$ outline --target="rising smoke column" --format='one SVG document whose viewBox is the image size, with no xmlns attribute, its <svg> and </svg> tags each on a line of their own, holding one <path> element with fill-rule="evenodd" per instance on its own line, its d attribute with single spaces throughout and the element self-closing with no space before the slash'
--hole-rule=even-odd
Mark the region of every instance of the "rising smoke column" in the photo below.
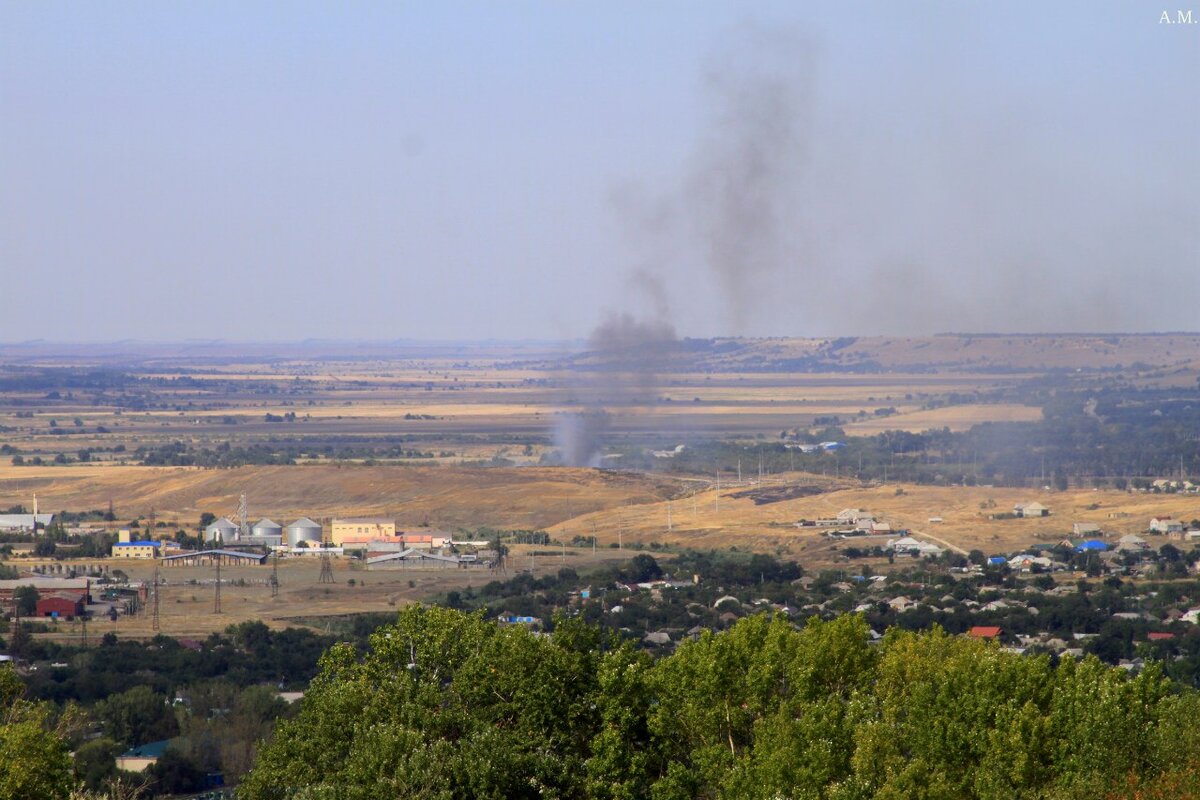
<svg viewBox="0 0 1200 800">
<path fill-rule="evenodd" d="M 611 408 L 623 413 L 634 413 L 636 407 L 657 402 L 658 377 L 678 342 L 674 327 L 665 320 L 640 318 L 626 312 L 611 312 L 594 330 L 588 340 L 588 350 L 583 360 L 587 375 L 576 373 L 572 376 L 572 399 L 583 406 L 583 410 L 558 415 L 555 426 L 555 440 L 562 463 L 572 466 L 599 466 L 601 446 L 609 425 Z"/>
<path fill-rule="evenodd" d="M 779 275 L 806 266 L 796 239 L 803 220 L 802 202 L 814 93 L 813 45 L 794 31 L 747 25 L 732 36 L 726 48 L 711 58 L 704 75 L 704 87 L 710 118 L 679 200 L 703 244 L 705 263 L 718 282 L 733 333 L 743 333 L 754 309 L 763 306 Z"/>
<path fill-rule="evenodd" d="M 789 230 L 798 215 L 797 189 L 805 147 L 812 88 L 811 50 L 802 38 L 788 32 L 749 26 L 737 32 L 709 62 L 703 76 L 707 124 L 677 184 L 651 201 L 621 195 L 614 205 L 637 263 L 627 274 L 627 301 L 621 311 L 610 311 L 589 336 L 588 352 L 582 360 L 593 376 L 572 375 L 573 400 L 584 410 L 558 415 L 554 437 L 563 463 L 576 466 L 597 466 L 612 407 L 634 414 L 638 406 L 656 402 L 660 376 L 679 345 L 666 286 L 668 272 L 682 269 L 687 277 L 680 288 L 688 292 L 705 273 L 717 279 L 730 323 L 740 333 L 756 304 L 785 265 L 796 263 Z M 700 242 L 706 270 L 694 269 L 692 237 Z"/>
</svg>

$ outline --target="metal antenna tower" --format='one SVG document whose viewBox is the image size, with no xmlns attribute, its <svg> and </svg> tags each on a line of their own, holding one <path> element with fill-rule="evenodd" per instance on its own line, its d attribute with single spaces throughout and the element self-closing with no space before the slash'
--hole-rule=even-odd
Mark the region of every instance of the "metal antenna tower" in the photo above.
<svg viewBox="0 0 1200 800">
<path fill-rule="evenodd" d="M 278 550 L 273 554 L 272 571 L 270 579 L 271 597 L 277 597 L 279 593 L 278 564 L 279 556 Z"/>
<path fill-rule="evenodd" d="M 328 553 L 322 553 L 321 558 L 321 570 L 318 582 L 322 584 L 330 584 L 334 583 L 334 579 L 331 561 Z"/>
<path fill-rule="evenodd" d="M 160 624 L 159 609 L 160 605 L 159 586 L 160 582 L 159 567 L 156 563 L 153 575 L 152 621 L 152 630 L 156 632 L 160 630 Z"/>
</svg>

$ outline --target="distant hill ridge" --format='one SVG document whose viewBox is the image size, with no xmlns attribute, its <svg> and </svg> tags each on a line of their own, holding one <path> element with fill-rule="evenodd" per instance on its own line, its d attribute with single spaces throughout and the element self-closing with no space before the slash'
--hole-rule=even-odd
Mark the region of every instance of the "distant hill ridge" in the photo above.
<svg viewBox="0 0 1200 800">
<path fill-rule="evenodd" d="M 1011 372 L 1068 370 L 1104 371 L 1188 366 L 1200 362 L 1200 333 L 1062 334 L 945 333 L 921 337 L 878 336 L 826 338 L 728 338 L 680 340 L 668 353 L 656 353 L 657 368 L 669 371 L 924 372 Z M 567 358 L 567 366 L 577 369 L 621 369 L 631 366 L 625 354 L 589 351 Z M 636 352 L 629 355 L 633 360 L 641 357 Z"/>
</svg>

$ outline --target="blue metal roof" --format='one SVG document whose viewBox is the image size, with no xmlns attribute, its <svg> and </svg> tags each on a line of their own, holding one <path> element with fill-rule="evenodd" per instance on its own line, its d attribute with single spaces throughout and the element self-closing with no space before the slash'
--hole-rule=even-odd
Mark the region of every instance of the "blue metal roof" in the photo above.
<svg viewBox="0 0 1200 800">
<path fill-rule="evenodd" d="M 1099 540 L 1087 540 L 1077 545 L 1075 549 L 1077 551 L 1103 551 L 1108 549 L 1107 543 Z"/>
<path fill-rule="evenodd" d="M 161 543 L 155 541 L 141 540 L 139 541 L 122 542 L 114 543 L 114 547 L 150 546 L 157 547 L 161 546 Z"/>
</svg>

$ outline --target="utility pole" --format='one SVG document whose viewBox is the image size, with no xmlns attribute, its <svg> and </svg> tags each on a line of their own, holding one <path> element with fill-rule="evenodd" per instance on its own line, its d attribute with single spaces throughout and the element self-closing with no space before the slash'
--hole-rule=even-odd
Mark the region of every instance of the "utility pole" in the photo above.
<svg viewBox="0 0 1200 800">
<path fill-rule="evenodd" d="M 715 512 L 719 514 L 720 484 L 720 472 L 718 468 L 716 475 L 716 489 L 714 503 L 715 501 Z"/>
<path fill-rule="evenodd" d="M 318 582 L 322 584 L 330 584 L 334 583 L 334 579 L 331 562 L 328 552 L 322 552 L 321 559 L 321 570 Z"/>
<path fill-rule="evenodd" d="M 279 593 L 278 564 L 279 556 L 278 549 L 273 553 L 272 572 L 270 579 L 271 597 L 277 597 Z"/>
<path fill-rule="evenodd" d="M 87 647 L 88 643 L 87 626 L 87 613 L 86 608 L 80 617 L 81 625 L 81 646 Z"/>
<path fill-rule="evenodd" d="M 221 561 L 222 557 L 219 551 L 215 555 L 215 581 L 214 604 L 213 614 L 221 614 Z"/>
<path fill-rule="evenodd" d="M 672 532 L 672 505 L 671 500 L 668 499 L 667 504 L 667 526 L 668 532 Z"/>
<path fill-rule="evenodd" d="M 160 631 L 160 621 L 159 610 L 160 606 L 159 589 L 160 578 L 159 571 L 159 566 L 156 561 L 153 577 L 152 619 L 152 630 L 156 632 Z"/>
</svg>

